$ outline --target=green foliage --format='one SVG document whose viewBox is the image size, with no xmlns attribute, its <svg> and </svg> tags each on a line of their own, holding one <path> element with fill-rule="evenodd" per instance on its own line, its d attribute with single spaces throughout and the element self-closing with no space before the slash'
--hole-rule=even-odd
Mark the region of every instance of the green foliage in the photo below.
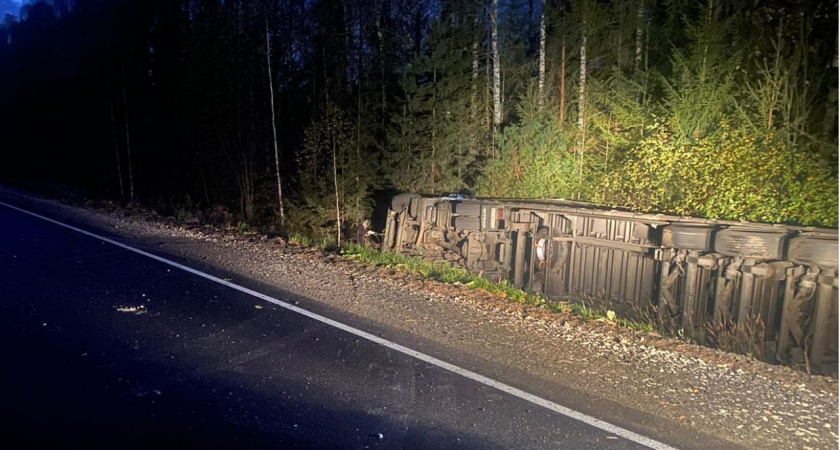
<svg viewBox="0 0 840 450">
<path fill-rule="evenodd" d="M 233 216 L 225 206 L 221 205 L 215 205 L 213 208 L 200 212 L 199 221 L 200 223 L 226 227 L 230 225 L 233 220 Z"/>
<path fill-rule="evenodd" d="M 405 271 L 433 280 L 456 285 L 461 285 L 471 289 L 479 290 L 514 303 L 525 304 L 544 308 L 552 312 L 572 313 L 585 319 L 606 321 L 627 328 L 640 331 L 652 331 L 653 327 L 648 323 L 616 317 L 614 312 L 600 309 L 596 310 L 582 302 L 549 302 L 543 295 L 525 291 L 515 287 L 506 281 L 499 283 L 491 281 L 444 262 L 429 262 L 421 259 L 388 252 L 382 252 L 371 247 L 349 244 L 343 248 L 342 253 L 345 258 Z"/>
<path fill-rule="evenodd" d="M 544 296 L 524 291 L 515 287 L 506 281 L 499 283 L 491 281 L 442 261 L 431 262 L 418 258 L 380 251 L 371 247 L 349 244 L 343 248 L 343 254 L 347 258 L 401 270 L 430 279 L 450 284 L 461 285 L 486 292 L 492 295 L 518 303 L 529 304 L 538 306 L 547 304 Z M 556 310 L 564 309 L 564 307 L 555 305 Z"/>
<path fill-rule="evenodd" d="M 408 257 L 394 253 L 382 252 L 371 247 L 351 243 L 344 247 L 343 254 L 350 259 L 356 259 L 382 266 L 401 269 L 428 278 L 449 283 L 458 283 L 465 284 L 477 278 L 477 276 L 444 262 L 428 262 L 420 258 Z"/>
<path fill-rule="evenodd" d="M 836 54 L 835 43 L 816 41 L 812 36 L 800 33 L 803 29 L 810 29 L 818 25 L 824 16 L 818 12 L 810 11 L 793 14 L 789 11 L 780 10 L 780 17 L 766 26 L 775 34 L 764 47 L 752 53 L 746 62 L 750 72 L 745 71 L 745 75 L 737 106 L 741 119 L 755 131 L 772 132 L 783 142 L 802 151 L 811 152 L 837 163 L 837 68 L 830 68 L 829 57 Z M 789 38 L 798 34 L 796 39 Z"/>
<path fill-rule="evenodd" d="M 371 148 L 363 148 L 358 135 L 347 116 L 332 103 L 328 103 L 319 118 L 314 121 L 307 130 L 305 146 L 298 158 L 301 202 L 291 208 L 289 229 L 294 232 L 321 238 L 334 234 L 337 226 L 337 214 L 340 218 L 345 233 L 349 224 L 359 223 L 368 217 L 373 206 L 370 192 L 375 183 L 377 164 L 375 158 L 371 158 Z"/>
<path fill-rule="evenodd" d="M 468 14 L 457 9 L 446 14 L 434 23 L 425 52 L 415 55 L 404 72 L 402 84 L 405 97 L 400 112 L 393 117 L 388 137 L 394 149 L 386 155 L 386 176 L 395 187 L 403 191 L 430 193 L 454 192 L 471 187 L 479 173 L 480 164 L 486 153 L 482 140 L 487 134 L 483 129 L 483 117 L 480 110 L 482 88 L 473 77 L 472 60 L 478 57 L 473 51 L 473 45 L 478 42 L 476 23 Z"/>
<path fill-rule="evenodd" d="M 730 110 L 734 104 L 733 91 L 735 84 L 734 72 L 739 63 L 739 53 L 727 53 L 727 34 L 731 29 L 728 22 L 721 19 L 723 6 L 719 2 L 711 8 L 701 8 L 700 19 L 695 21 L 684 19 L 689 41 L 685 48 L 674 48 L 672 52 L 672 73 L 669 77 L 660 79 L 666 90 L 663 104 L 668 112 L 669 121 L 673 130 L 680 132 L 675 136 L 697 139 L 714 131 L 720 121 Z"/>
<path fill-rule="evenodd" d="M 720 132 L 700 139 L 693 143 L 674 138 L 674 132 L 668 125 L 661 122 L 652 125 L 647 136 L 635 146 L 621 168 L 605 179 L 601 193 L 601 201 L 644 211 L 654 210 L 684 215 L 768 222 L 793 222 L 810 225 L 836 226 L 838 216 L 837 181 L 813 155 L 798 152 L 781 142 L 772 133 L 759 137 L 740 126 L 735 128 L 725 121 L 720 124 Z"/>
<path fill-rule="evenodd" d="M 313 242 L 311 238 L 303 234 L 299 233 L 293 233 L 289 236 L 288 240 L 291 244 L 296 245 L 303 247 L 311 247 Z"/>
<path fill-rule="evenodd" d="M 177 209 L 175 217 L 179 222 L 191 222 L 195 221 L 195 218 L 191 211 L 184 209 Z"/>
<path fill-rule="evenodd" d="M 484 196 L 532 198 L 536 197 L 559 198 L 571 198 L 588 191 L 586 188 L 588 171 L 584 176 L 584 183 L 580 182 L 579 168 L 569 134 L 560 124 L 558 119 L 545 113 L 538 108 L 534 88 L 529 97 L 518 106 L 520 122 L 507 127 L 499 137 L 499 158 L 489 163 L 485 168 L 484 174 L 477 184 L 477 193 Z M 591 168 L 592 164 L 586 164 L 585 169 Z"/>
<path fill-rule="evenodd" d="M 335 237 L 331 235 L 320 237 L 313 237 L 300 233 L 292 233 L 288 239 L 289 243 L 302 247 L 311 248 L 317 248 L 324 251 L 333 252 L 337 251 L 339 247 L 336 242 Z"/>
<path fill-rule="evenodd" d="M 247 232 L 252 230 L 252 229 L 251 225 L 247 222 L 243 221 L 238 221 L 234 228 L 238 231 L 241 232 Z"/>
</svg>

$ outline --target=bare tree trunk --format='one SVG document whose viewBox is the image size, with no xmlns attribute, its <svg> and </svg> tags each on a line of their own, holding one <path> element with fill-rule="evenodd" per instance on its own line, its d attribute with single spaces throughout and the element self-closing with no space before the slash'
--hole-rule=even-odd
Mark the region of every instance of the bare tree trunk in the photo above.
<svg viewBox="0 0 840 450">
<path fill-rule="evenodd" d="M 837 125 L 838 107 L 838 89 L 837 85 L 832 85 L 829 90 L 828 95 L 828 103 L 824 121 L 823 130 L 824 134 L 828 135 L 837 133 L 836 129 Z M 835 50 L 831 65 L 832 71 L 836 77 L 838 70 L 838 44 L 837 34 L 835 36 Z"/>
<path fill-rule="evenodd" d="M 701 80 L 706 80 L 707 59 L 709 48 L 708 40 L 704 45 L 702 62 L 701 71 Z M 714 6 L 714 0 L 708 0 L 708 6 L 707 23 L 706 21 L 707 26 L 712 22 Z"/>
<path fill-rule="evenodd" d="M 581 132 L 581 139 L 579 147 L 579 183 L 582 187 L 583 181 L 584 150 L 586 134 L 585 121 L 585 97 L 586 75 L 586 49 L 587 39 L 586 20 L 584 16 L 582 23 L 582 36 L 580 52 L 580 77 L 579 94 L 578 117 L 578 125 Z M 580 189 L 578 192 L 578 198 L 580 198 Z"/>
<path fill-rule="evenodd" d="M 636 33 L 635 36 L 635 69 L 636 71 L 640 70 L 641 66 L 642 58 L 642 42 L 643 32 L 642 28 L 644 17 L 644 0 L 640 0 L 639 3 L 637 13 Z"/>
<path fill-rule="evenodd" d="M 132 202 L 135 200 L 135 196 L 133 178 L 133 171 L 131 159 L 130 142 L 129 124 L 127 106 L 125 89 L 125 85 L 123 81 L 122 91 L 124 111 L 125 132 L 127 155 L 127 160 L 129 175 L 130 195 L 130 199 Z"/>
<path fill-rule="evenodd" d="M 205 199 L 207 204 L 207 207 L 210 208 L 211 204 L 210 200 L 209 193 L 206 181 L 206 178 L 204 170 L 201 170 L 202 181 L 205 195 Z"/>
<path fill-rule="evenodd" d="M 118 142 L 117 137 L 116 126 L 114 114 L 113 99 L 110 102 L 110 107 L 112 127 L 112 135 L 114 143 L 115 149 L 117 169 L 117 176 L 119 183 L 120 195 L 120 199 L 123 200 L 124 198 L 124 185 L 121 166 L 121 161 Z"/>
<path fill-rule="evenodd" d="M 247 150 L 251 143 L 245 142 L 239 124 L 237 124 L 231 127 L 231 139 L 232 144 L 229 145 L 222 142 L 221 146 L 235 175 L 235 179 L 240 196 L 240 210 L 246 222 L 251 222 L 254 217 L 254 184 L 253 175 L 254 171 L 252 155 L 249 155 Z"/>
<path fill-rule="evenodd" d="M 472 45 L 472 72 L 471 101 L 471 117 L 473 121 L 477 120 L 478 114 L 478 101 L 477 97 L 479 61 L 479 54 L 478 49 L 480 40 L 477 33 L 474 34 Z M 478 30 L 479 19 L 477 14 L 474 20 L 475 29 Z"/>
<path fill-rule="evenodd" d="M 582 22 L 582 35 L 580 51 L 580 74 L 579 93 L 578 116 L 578 125 L 582 130 L 585 124 L 584 119 L 585 91 L 586 83 L 586 46 L 587 42 L 586 27 L 586 22 L 585 18 Z"/>
<path fill-rule="evenodd" d="M 336 143 L 335 130 L 332 130 L 331 133 L 333 164 L 334 190 L 335 194 L 336 219 L 337 229 L 337 245 L 341 245 L 341 228 L 342 226 L 341 217 L 339 189 L 339 183 L 337 175 L 337 158 Z"/>
<path fill-rule="evenodd" d="M 278 200 L 281 226 L 285 226 L 284 201 L 283 202 L 282 184 L 279 161 L 279 151 L 276 124 L 273 79 L 271 64 L 269 31 L 268 26 L 268 18 L 266 17 L 265 27 L 266 25 L 266 55 L 270 97 L 271 117 L 275 161 L 276 177 L 278 193 Z"/>
<path fill-rule="evenodd" d="M 484 102 L 485 116 L 484 114 L 485 125 L 485 130 L 489 132 L 490 136 L 490 151 L 492 155 L 492 159 L 496 160 L 495 143 L 496 136 L 493 132 L 493 123 L 494 111 L 490 104 L 489 100 Z M 485 76 L 487 81 L 485 95 L 484 99 L 489 99 L 493 97 L 493 81 L 492 64 L 485 64 Z M 492 45 L 489 38 L 487 44 L 486 54 L 490 54 Z M 488 31 L 485 26 L 485 35 Z"/>
<path fill-rule="evenodd" d="M 243 182 L 245 187 L 243 191 L 244 216 L 247 222 L 252 222 L 254 217 L 254 187 L 252 175 L 250 168 L 244 172 L 245 174 Z"/>
<path fill-rule="evenodd" d="M 561 77 L 560 84 L 560 125 L 564 124 L 565 120 L 566 104 L 566 50 L 565 35 L 564 35 L 562 44 L 561 57 L 561 68 L 560 73 Z"/>
<path fill-rule="evenodd" d="M 352 91 L 351 74 L 350 53 L 353 46 L 352 38 L 351 21 L 348 15 L 348 10 L 346 1 L 341 0 L 341 4 L 343 13 L 345 46 L 347 54 L 347 60 L 344 66 L 344 87 L 345 85 L 349 95 Z"/>
<path fill-rule="evenodd" d="M 541 109 L 544 105 L 545 97 L 546 56 L 546 23 L 545 4 L 545 0 L 541 0 L 540 38 L 539 61 L 539 105 Z"/>
<path fill-rule="evenodd" d="M 493 65 L 493 95 L 494 107 L 493 124 L 494 132 L 498 132 L 502 122 L 501 99 L 501 85 L 500 62 L 499 48 L 498 25 L 499 0 L 493 0 L 493 4 L 491 14 L 491 38 Z"/>
<path fill-rule="evenodd" d="M 431 166 L 431 181 L 432 193 L 436 193 L 436 184 L 435 180 L 437 167 L 435 159 L 436 155 L 436 132 L 437 122 L 436 118 L 437 82 L 437 69 L 436 65 L 433 69 L 433 92 L 432 115 L 431 146 L 432 151 L 431 156 L 432 165 Z"/>
<path fill-rule="evenodd" d="M 355 208 L 357 212 L 360 211 L 360 199 L 362 190 L 360 180 L 361 156 L 361 119 L 362 97 L 362 84 L 363 60 L 362 53 L 364 47 L 361 16 L 361 4 L 357 4 L 357 23 L 359 30 L 357 42 L 358 55 L 357 62 L 357 75 L 358 79 L 357 96 L 357 124 L 356 129 L 357 133 L 356 138 L 356 161 L 354 169 L 356 190 L 354 194 L 355 200 Z M 377 33 L 381 36 L 381 31 L 379 28 L 379 21 L 382 14 L 377 14 Z M 383 108 L 385 107 L 384 98 L 384 75 L 382 84 L 383 92 Z M 380 40 L 380 61 L 384 55 L 382 52 L 382 44 Z M 382 109 L 382 118 L 386 110 Z M 380 64 L 380 68 L 384 67 Z"/>
</svg>

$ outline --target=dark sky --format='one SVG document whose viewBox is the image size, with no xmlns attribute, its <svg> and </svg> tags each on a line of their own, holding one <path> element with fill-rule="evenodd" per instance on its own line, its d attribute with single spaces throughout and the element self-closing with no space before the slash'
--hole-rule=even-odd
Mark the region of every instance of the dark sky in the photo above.
<svg viewBox="0 0 840 450">
<path fill-rule="evenodd" d="M 20 8 L 20 4 L 22 0 L 0 0 L 0 22 L 6 14 L 11 14 L 17 16 Z"/>
</svg>

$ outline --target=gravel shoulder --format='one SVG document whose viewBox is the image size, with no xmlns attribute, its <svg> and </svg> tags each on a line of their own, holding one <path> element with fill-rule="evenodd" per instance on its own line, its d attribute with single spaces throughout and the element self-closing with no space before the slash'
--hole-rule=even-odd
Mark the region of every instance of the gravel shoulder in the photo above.
<svg viewBox="0 0 840 450">
<path fill-rule="evenodd" d="M 401 272 L 350 261 L 336 255 L 290 245 L 282 239 L 194 225 L 183 225 L 147 212 L 129 211 L 108 204 L 64 205 L 52 200 L 40 199 L 6 188 L 0 188 L 0 200 L 58 218 L 64 218 L 109 232 L 150 250 L 209 265 L 270 287 L 301 296 L 317 309 L 339 312 L 386 333 L 397 332 L 412 336 L 418 345 L 457 355 L 468 355 L 467 361 L 490 363 L 500 374 L 523 374 L 521 381 L 550 393 L 553 385 L 567 386 L 577 393 L 572 405 L 602 402 L 653 419 L 641 427 L 678 433 L 696 432 L 715 437 L 731 448 L 827 449 L 838 448 L 838 382 L 830 377 L 812 375 L 656 335 L 619 328 L 610 323 L 586 320 L 566 313 L 549 313 L 543 309 L 516 304 L 470 289 L 429 281 Z M 709 447 L 710 442 L 697 442 L 697 448 Z"/>
</svg>

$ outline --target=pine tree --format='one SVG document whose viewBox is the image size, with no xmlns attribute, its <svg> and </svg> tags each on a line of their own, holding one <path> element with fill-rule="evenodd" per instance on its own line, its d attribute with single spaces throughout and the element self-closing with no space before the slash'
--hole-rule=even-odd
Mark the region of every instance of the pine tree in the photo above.
<svg viewBox="0 0 840 450">
<path fill-rule="evenodd" d="M 369 217 L 372 206 L 370 195 L 378 169 L 374 158 L 362 158 L 358 150 L 356 125 L 334 103 L 327 103 L 306 131 L 305 145 L 298 157 L 301 205 L 294 214 L 292 229 L 319 237 L 336 236 L 336 241 L 340 242 L 349 224 L 356 224 Z"/>
<path fill-rule="evenodd" d="M 388 178 L 400 190 L 433 193 L 453 192 L 472 186 L 478 174 L 478 166 L 483 157 L 481 118 L 474 113 L 475 98 L 473 58 L 474 28 L 475 20 L 467 11 L 455 9 L 440 18 L 433 27 L 426 52 L 415 57 L 403 77 L 404 98 L 402 113 L 393 119 L 389 140 L 395 150 L 388 159 Z"/>
</svg>

